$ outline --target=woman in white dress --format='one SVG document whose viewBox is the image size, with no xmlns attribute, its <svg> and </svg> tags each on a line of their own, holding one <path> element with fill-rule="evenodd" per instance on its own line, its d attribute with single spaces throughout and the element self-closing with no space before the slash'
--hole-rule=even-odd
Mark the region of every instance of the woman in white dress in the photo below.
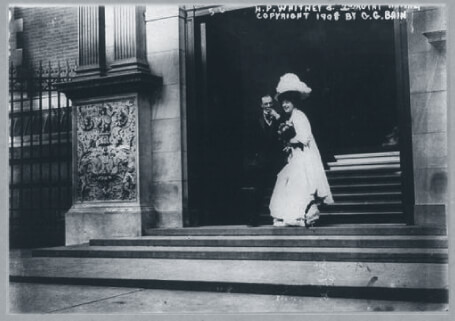
<svg viewBox="0 0 455 321">
<path fill-rule="evenodd" d="M 310 124 L 305 114 L 300 110 L 296 108 L 302 100 L 309 96 L 311 89 L 294 74 L 286 74 L 280 78 L 277 90 L 277 98 L 288 118 L 288 126 L 295 128 L 291 132 L 292 138 L 287 138 L 285 150 L 289 153 L 287 163 L 277 175 L 277 180 L 272 195 L 269 208 L 275 226 L 305 226 L 312 225 L 318 218 L 319 211 L 317 205 L 323 202 L 327 204 L 333 203 L 333 199 L 322 162 L 320 154 L 312 133 Z"/>
</svg>

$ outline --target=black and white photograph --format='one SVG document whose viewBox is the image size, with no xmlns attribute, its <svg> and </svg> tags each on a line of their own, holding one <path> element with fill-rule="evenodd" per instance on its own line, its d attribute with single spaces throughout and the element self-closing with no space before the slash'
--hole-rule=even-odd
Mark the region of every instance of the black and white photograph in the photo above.
<svg viewBox="0 0 455 321">
<path fill-rule="evenodd" d="M 440 320 L 449 320 L 449 254 L 450 198 L 447 35 L 450 15 L 446 4 L 348 4 L 341 2 L 326 4 L 207 4 L 101 3 L 9 4 L 7 50 L 7 122 L 5 184 L 8 194 L 6 314 L 10 315 L 60 315 L 191 314 L 319 314 L 368 313 L 374 316 L 407 313 L 437 315 Z"/>
</svg>

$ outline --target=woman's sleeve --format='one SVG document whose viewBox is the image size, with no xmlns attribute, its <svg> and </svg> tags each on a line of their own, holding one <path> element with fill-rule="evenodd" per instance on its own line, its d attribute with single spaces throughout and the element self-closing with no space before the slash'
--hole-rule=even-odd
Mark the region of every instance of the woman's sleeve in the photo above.
<svg viewBox="0 0 455 321">
<path fill-rule="evenodd" d="M 294 122 L 294 126 L 296 133 L 296 134 L 295 138 L 300 142 L 307 146 L 312 139 L 312 137 L 311 126 L 307 117 L 302 113 L 298 113 L 295 115 Z"/>
</svg>

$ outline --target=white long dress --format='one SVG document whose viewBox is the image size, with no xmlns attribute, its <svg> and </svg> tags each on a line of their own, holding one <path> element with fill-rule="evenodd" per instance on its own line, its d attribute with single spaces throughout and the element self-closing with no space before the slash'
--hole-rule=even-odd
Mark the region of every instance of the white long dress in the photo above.
<svg viewBox="0 0 455 321">
<path fill-rule="evenodd" d="M 303 219 L 305 215 L 305 211 L 308 205 L 314 198 L 313 194 L 317 191 L 318 196 L 325 197 L 324 202 L 328 204 L 333 203 L 333 199 L 322 162 L 320 154 L 312 133 L 310 124 L 305 114 L 301 111 L 297 109 L 293 109 L 290 119 L 294 126 L 296 133 L 296 139 L 305 145 L 304 149 L 294 148 L 288 158 L 288 162 L 277 175 L 277 180 L 272 195 L 269 207 L 271 216 L 277 219 L 281 219 L 285 222 L 294 222 L 298 219 Z M 311 215 L 318 212 L 317 206 L 311 206 L 307 215 Z"/>
</svg>

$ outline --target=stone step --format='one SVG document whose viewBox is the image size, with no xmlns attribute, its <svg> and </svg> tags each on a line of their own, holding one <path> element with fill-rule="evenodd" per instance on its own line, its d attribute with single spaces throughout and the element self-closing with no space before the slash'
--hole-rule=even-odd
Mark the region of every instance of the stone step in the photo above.
<svg viewBox="0 0 455 321">
<path fill-rule="evenodd" d="M 320 215 L 323 216 L 343 216 L 360 215 L 369 216 L 381 214 L 381 215 L 398 216 L 403 215 L 403 211 L 361 211 L 357 212 L 353 211 L 346 211 L 342 212 L 338 211 L 331 211 L 329 210 L 331 209 L 326 206 L 321 208 L 320 211 Z M 270 211 L 265 212 L 265 211 L 259 216 L 264 218 L 266 217 L 270 217 Z"/>
<path fill-rule="evenodd" d="M 362 164 L 358 165 L 351 165 L 332 167 L 328 170 L 326 171 L 327 173 L 340 172 L 356 172 L 369 171 L 367 172 L 374 171 L 381 172 L 400 171 L 400 164 L 390 164 L 378 165 L 372 164 L 374 165 L 367 164 L 363 165 Z"/>
<path fill-rule="evenodd" d="M 145 231 L 145 235 L 163 235 L 167 236 L 174 235 L 190 236 L 195 235 L 264 235 L 447 235 L 446 228 L 431 227 L 409 226 L 402 224 L 367 224 L 360 226 L 356 224 L 342 224 L 344 225 L 323 226 L 306 229 L 299 227 L 282 227 L 264 226 L 252 228 L 240 225 L 228 226 L 212 226 L 196 227 L 174 228 L 150 228 Z"/>
<path fill-rule="evenodd" d="M 367 184 L 390 183 L 401 183 L 401 173 L 374 173 L 366 172 L 354 173 L 350 172 L 346 173 L 340 172 L 327 172 L 327 177 L 329 182 L 331 186 L 334 184 L 358 184 L 362 183 Z"/>
<path fill-rule="evenodd" d="M 369 202 L 367 201 L 373 202 L 377 200 L 400 200 L 402 195 L 401 191 L 376 191 L 372 192 L 368 191 L 364 191 L 360 192 L 356 191 L 348 191 L 338 192 L 332 191 L 332 195 L 336 203 L 349 202 L 350 200 L 354 201 Z M 267 206 L 270 201 L 271 195 L 268 195 L 263 198 Z"/>
<path fill-rule="evenodd" d="M 333 215 L 342 216 L 361 215 L 368 216 L 382 214 L 380 215 L 385 215 L 396 216 L 403 215 L 403 211 L 372 211 L 352 212 L 333 212 L 325 210 L 321 210 L 320 213 L 321 216 L 329 216 Z"/>
<path fill-rule="evenodd" d="M 335 212 L 327 213 L 321 212 L 319 220 L 315 224 L 315 226 L 324 226 L 332 224 L 370 224 L 377 223 L 375 224 L 386 223 L 405 223 L 405 218 L 403 212 L 390 212 L 386 211 L 380 212 Z"/>
<path fill-rule="evenodd" d="M 389 177 L 377 176 L 373 176 L 370 178 L 364 176 L 354 177 L 333 177 L 329 179 L 330 183 L 330 188 L 332 192 L 337 191 L 342 191 L 346 190 L 349 191 L 370 192 L 379 191 L 401 191 L 401 185 L 400 176 L 393 175 Z M 273 191 L 273 186 L 265 189 L 267 195 L 271 195 Z M 381 178 L 385 180 L 381 181 Z"/>
<path fill-rule="evenodd" d="M 319 207 L 321 211 L 328 212 L 351 212 L 349 211 L 358 212 L 371 212 L 375 211 L 379 212 L 388 211 L 402 211 L 402 204 L 401 200 L 346 200 L 339 201 L 335 200 L 335 203 L 331 204 L 326 204 Z"/>
<path fill-rule="evenodd" d="M 400 156 L 400 152 L 398 151 L 391 151 L 389 152 L 366 153 L 360 153 L 346 154 L 334 155 L 335 159 L 339 160 L 346 159 L 357 159 L 362 158 L 383 157 L 395 157 Z"/>
<path fill-rule="evenodd" d="M 337 212 L 327 212 L 321 211 L 319 220 L 315 223 L 314 227 L 331 226 L 335 224 L 360 224 L 364 225 L 369 224 L 396 223 L 405 223 L 405 218 L 402 211 L 374 211 L 370 212 L 366 211 L 354 212 L 345 212 L 341 211 Z M 264 211 L 265 212 L 259 216 L 259 225 L 273 225 L 273 220 L 269 213 Z"/>
<path fill-rule="evenodd" d="M 385 191 L 373 192 L 369 192 L 363 191 L 365 192 L 339 192 L 333 193 L 334 196 L 343 197 L 349 196 L 354 197 L 365 198 L 369 197 L 382 196 L 387 196 L 391 197 L 396 196 L 401 196 L 401 191 Z"/>
<path fill-rule="evenodd" d="M 364 165 L 372 165 L 395 164 L 400 164 L 400 157 L 398 156 L 394 156 L 392 157 L 376 157 L 362 158 L 358 158 L 340 159 L 334 162 L 329 162 L 327 163 L 330 168 L 337 167 L 345 166 Z"/>
<path fill-rule="evenodd" d="M 371 192 L 354 192 L 348 191 L 350 192 L 333 192 L 333 197 L 335 202 L 341 202 L 356 201 L 360 201 L 364 202 L 369 201 L 374 202 L 372 201 L 389 200 L 387 201 L 397 200 L 401 201 L 402 194 L 401 191 L 393 191 Z"/>
<path fill-rule="evenodd" d="M 395 182 L 373 183 L 361 183 L 355 182 L 348 184 L 345 182 L 334 182 L 330 184 L 331 193 L 336 193 L 345 192 L 343 193 L 352 192 L 377 192 L 388 191 L 392 192 L 401 191 L 401 187 L 402 187 L 400 182 Z"/>
<path fill-rule="evenodd" d="M 199 236 L 148 236 L 132 238 L 98 239 L 92 239 L 89 243 L 90 246 L 170 246 L 235 247 L 346 247 L 369 248 L 447 248 L 447 237 L 443 236 L 339 236 L 322 236 L 304 235 L 302 236 Z"/>
<path fill-rule="evenodd" d="M 421 263 L 417 264 L 387 263 L 299 261 L 282 261 L 260 260 L 251 261 L 237 260 L 193 260 L 151 259 L 73 258 L 42 258 L 10 259 L 10 282 L 26 282 L 107 286 L 179 290 L 206 291 L 308 296 L 321 297 L 338 297 L 370 299 L 404 300 L 422 302 L 448 302 L 448 264 Z"/>
<path fill-rule="evenodd" d="M 198 246 L 190 247 L 175 246 L 171 247 L 165 246 L 136 246 L 132 247 L 126 246 L 94 246 L 82 245 L 80 246 L 46 248 L 33 250 L 32 255 L 36 257 L 76 257 L 99 258 L 155 258 L 178 259 L 249 260 L 320 261 L 355 262 L 357 261 L 364 262 L 427 263 L 447 263 L 448 257 L 447 249 L 393 248 L 349 248 L 329 247 L 325 248 L 315 247 L 296 248 L 284 247 L 207 247 Z"/>
</svg>

